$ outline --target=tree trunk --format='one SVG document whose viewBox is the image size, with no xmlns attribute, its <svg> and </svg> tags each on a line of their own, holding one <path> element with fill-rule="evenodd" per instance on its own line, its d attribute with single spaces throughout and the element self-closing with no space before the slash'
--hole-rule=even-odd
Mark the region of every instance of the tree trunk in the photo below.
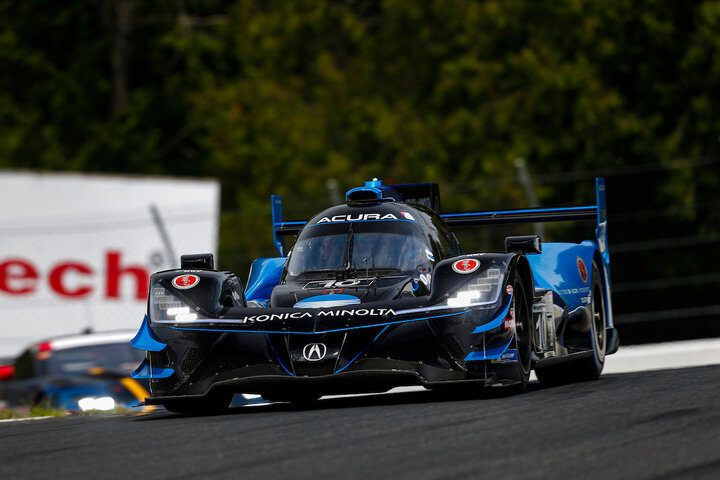
<svg viewBox="0 0 720 480">
<path fill-rule="evenodd" d="M 114 5 L 115 15 L 115 20 L 114 37 L 112 59 L 113 85 L 112 112 L 115 115 L 122 111 L 126 106 L 128 102 L 128 67 L 127 63 L 129 44 L 129 33 L 131 29 L 132 4 L 132 0 L 115 0 Z"/>
</svg>

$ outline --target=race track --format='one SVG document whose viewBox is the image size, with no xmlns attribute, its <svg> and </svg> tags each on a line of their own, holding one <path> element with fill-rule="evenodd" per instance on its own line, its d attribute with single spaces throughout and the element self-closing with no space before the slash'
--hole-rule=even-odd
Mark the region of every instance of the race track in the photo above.
<svg viewBox="0 0 720 480">
<path fill-rule="evenodd" d="M 158 412 L 143 416 L 110 416 L 72 417 L 0 424 L 0 478 L 203 478 L 208 477 L 262 479 L 385 478 L 398 479 L 512 478 L 649 479 L 673 479 L 720 478 L 720 365 L 683 369 L 604 375 L 599 381 L 545 389 L 534 383 L 526 394 L 507 397 L 466 398 L 422 392 L 321 400 L 314 410 L 297 410 L 282 404 L 237 408 L 222 416 L 190 417 Z"/>
</svg>

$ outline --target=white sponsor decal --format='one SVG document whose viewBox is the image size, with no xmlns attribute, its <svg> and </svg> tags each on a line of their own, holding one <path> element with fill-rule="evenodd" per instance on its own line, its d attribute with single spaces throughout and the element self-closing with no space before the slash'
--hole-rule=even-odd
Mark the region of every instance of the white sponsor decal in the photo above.
<svg viewBox="0 0 720 480">
<path fill-rule="evenodd" d="M 357 214 L 337 215 L 330 217 L 324 217 L 319 220 L 317 224 L 325 223 L 342 222 L 362 221 L 381 220 L 399 220 L 395 215 L 390 213 L 383 215 L 375 213 L 366 213 L 364 214 Z M 414 217 L 409 219 L 414 220 Z"/>
<path fill-rule="evenodd" d="M 562 295 L 573 294 L 578 294 L 587 293 L 591 292 L 589 287 L 584 287 L 582 288 L 576 288 L 559 290 L 558 293 Z"/>
<path fill-rule="evenodd" d="M 311 361 L 317 361 L 321 360 L 325 357 L 327 350 L 326 345 L 321 343 L 312 343 L 305 346 L 303 350 L 303 356 L 306 360 Z"/>
<path fill-rule="evenodd" d="M 329 316 L 333 317 L 350 316 L 392 316 L 396 315 L 395 311 L 391 309 L 373 309 L 351 309 L 320 311 L 316 312 L 318 317 Z"/>
<path fill-rule="evenodd" d="M 365 316 L 396 316 L 395 310 L 379 308 L 379 309 L 372 308 L 370 309 L 357 309 L 321 310 L 317 311 L 314 316 L 311 312 L 295 312 L 275 314 L 266 314 L 247 316 L 237 319 L 237 323 L 243 324 L 250 323 L 261 323 L 274 320 L 283 320 L 320 317 L 342 317 Z"/>
<path fill-rule="evenodd" d="M 323 293 L 341 293 L 346 288 L 357 288 L 368 287 L 374 284 L 375 279 L 348 279 L 346 280 L 331 280 L 311 281 L 304 285 L 303 289 L 323 289 Z"/>
<path fill-rule="evenodd" d="M 362 283 L 360 279 L 349 279 L 345 280 L 335 280 L 321 281 L 309 282 L 304 288 L 337 288 L 358 286 Z"/>
</svg>

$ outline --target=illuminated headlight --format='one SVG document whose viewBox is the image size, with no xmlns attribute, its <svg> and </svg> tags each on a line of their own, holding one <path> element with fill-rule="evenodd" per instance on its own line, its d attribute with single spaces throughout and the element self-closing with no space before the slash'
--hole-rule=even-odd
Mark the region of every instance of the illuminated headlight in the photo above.
<svg viewBox="0 0 720 480">
<path fill-rule="evenodd" d="M 167 311 L 167 315 L 174 318 L 179 321 L 186 320 L 194 320 L 198 318 L 197 314 L 190 311 L 190 307 L 186 306 L 182 307 L 168 308 Z"/>
<path fill-rule="evenodd" d="M 480 275 L 473 280 L 473 282 L 467 285 L 456 293 L 454 297 L 447 298 L 447 306 L 455 308 L 495 303 L 497 301 L 501 288 L 502 274 L 500 269 L 491 268 L 486 271 L 484 275 Z"/>
<path fill-rule="evenodd" d="M 97 398 L 93 397 L 85 397 L 78 400 L 78 405 L 81 411 L 89 411 L 93 410 L 106 411 L 115 409 L 116 403 L 112 397 L 106 396 Z"/>
<path fill-rule="evenodd" d="M 151 290 L 150 300 L 151 320 L 174 320 L 179 322 L 196 320 L 199 316 L 189 306 L 173 295 L 167 292 L 165 288 L 155 285 Z"/>
</svg>

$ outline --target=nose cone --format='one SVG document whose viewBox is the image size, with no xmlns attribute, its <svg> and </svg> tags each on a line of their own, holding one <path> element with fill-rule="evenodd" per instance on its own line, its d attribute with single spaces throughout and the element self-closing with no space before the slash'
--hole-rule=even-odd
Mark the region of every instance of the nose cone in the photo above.
<svg viewBox="0 0 720 480">
<path fill-rule="evenodd" d="M 309 335 L 291 335 L 287 342 L 291 363 L 296 375 L 301 376 L 307 376 L 328 375 L 334 373 L 342 349 L 345 333 L 329 333 L 331 334 Z"/>
<path fill-rule="evenodd" d="M 362 303 L 361 302 L 360 298 L 352 295 L 342 294 L 328 294 L 326 295 L 319 295 L 308 297 L 294 304 L 294 308 L 319 308 L 340 307 L 358 304 Z"/>
</svg>

